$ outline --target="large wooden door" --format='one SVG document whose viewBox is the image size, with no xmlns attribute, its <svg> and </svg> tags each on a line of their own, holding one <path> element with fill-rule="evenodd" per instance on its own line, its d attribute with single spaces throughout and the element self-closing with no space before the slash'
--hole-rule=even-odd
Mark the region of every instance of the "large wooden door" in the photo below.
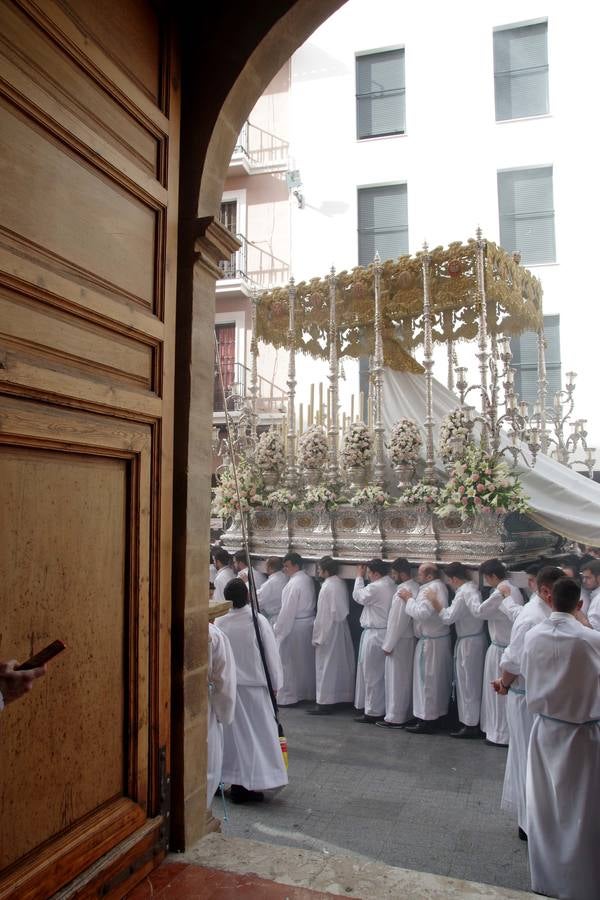
<svg viewBox="0 0 600 900">
<path fill-rule="evenodd" d="M 179 118 L 177 60 L 166 24 L 150 0 L 0 0 L 0 591 L 0 658 L 24 658 L 58 637 L 68 646 L 30 696 L 6 709 L 0 720 L 0 897 L 47 897 L 69 883 L 68 895 L 93 896 L 122 892 L 164 854 L 168 818 L 169 726 L 169 649 L 172 414 Z"/>
</svg>

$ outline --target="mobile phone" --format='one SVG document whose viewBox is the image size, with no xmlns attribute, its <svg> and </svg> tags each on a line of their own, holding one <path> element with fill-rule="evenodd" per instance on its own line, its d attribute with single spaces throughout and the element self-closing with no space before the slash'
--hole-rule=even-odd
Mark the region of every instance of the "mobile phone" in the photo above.
<svg viewBox="0 0 600 900">
<path fill-rule="evenodd" d="M 15 670 L 30 670 L 42 666 L 67 648 L 65 644 L 62 640 L 55 640 L 40 651 L 21 664 L 15 667 Z"/>
</svg>

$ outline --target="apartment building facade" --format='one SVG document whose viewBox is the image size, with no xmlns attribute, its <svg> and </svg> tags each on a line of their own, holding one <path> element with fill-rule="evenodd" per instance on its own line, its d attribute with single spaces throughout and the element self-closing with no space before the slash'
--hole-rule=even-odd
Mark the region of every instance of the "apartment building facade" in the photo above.
<svg viewBox="0 0 600 900">
<path fill-rule="evenodd" d="M 232 172 L 223 203 L 238 190 L 249 241 L 273 254 L 270 273 L 259 272 L 264 286 L 293 275 L 298 280 L 370 262 L 376 249 L 384 259 L 418 251 L 426 238 L 431 247 L 469 238 L 480 225 L 485 236 L 520 254 L 522 261 L 543 283 L 550 399 L 570 371 L 577 372 L 577 416 L 587 418 L 591 444 L 600 445 L 600 431 L 594 394 L 596 332 L 600 323 L 593 272 L 595 229 L 600 190 L 594 176 L 596 151 L 591 102 L 596 75 L 593 48 L 600 10 L 548 0 L 483 4 L 468 0 L 451 5 L 436 1 L 425 6 L 384 0 L 350 0 L 302 45 L 255 108 L 250 121 L 285 142 L 288 165 L 269 175 Z M 518 388 L 526 401 L 533 402 L 537 391 L 536 348 L 532 334 L 512 341 Z M 342 402 L 365 385 L 365 362 L 345 364 Z M 299 400 L 306 399 L 310 384 L 327 379 L 324 364 L 306 360 L 298 388 Z M 285 382 L 284 358 L 265 350 L 260 373 Z M 458 347 L 459 360 L 476 378 L 473 347 Z M 217 323 L 234 308 L 219 287 Z M 444 382 L 448 363 L 441 348 L 436 355 L 436 376 Z"/>
</svg>

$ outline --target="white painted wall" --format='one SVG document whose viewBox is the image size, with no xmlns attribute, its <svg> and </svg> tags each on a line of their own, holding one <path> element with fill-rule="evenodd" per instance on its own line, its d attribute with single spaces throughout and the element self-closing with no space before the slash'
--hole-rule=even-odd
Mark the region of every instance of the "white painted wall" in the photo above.
<svg viewBox="0 0 600 900">
<path fill-rule="evenodd" d="M 326 273 L 332 264 L 341 270 L 357 264 L 356 187 L 407 180 L 408 186 L 410 251 L 416 252 L 426 238 L 431 246 L 472 237 L 478 224 L 492 241 L 499 238 L 496 175 L 498 169 L 549 164 L 553 165 L 557 264 L 531 267 L 543 284 L 546 313 L 560 313 L 563 374 L 571 368 L 578 372 L 577 415 L 588 418 L 592 444 L 600 449 L 600 424 L 596 399 L 597 337 L 600 320 L 597 280 L 594 275 L 600 190 L 596 174 L 598 154 L 596 138 L 597 36 L 600 31 L 600 5 L 556 0 L 508 0 L 496 4 L 462 0 L 451 4 L 437 0 L 424 4 L 385 0 L 350 0 L 318 30 L 292 58 L 289 131 L 293 167 L 300 168 L 306 208 L 291 207 L 291 270 L 297 280 Z M 548 18 L 550 116 L 499 124 L 494 120 L 493 27 Z M 406 53 L 407 133 L 403 136 L 358 141 L 356 137 L 355 88 L 355 53 L 404 45 Z M 311 381 L 325 380 L 327 367 L 307 361 L 300 371 L 300 395 Z M 356 364 L 348 364 L 345 394 L 356 391 Z M 445 382 L 446 360 L 441 358 L 435 374 Z"/>
</svg>

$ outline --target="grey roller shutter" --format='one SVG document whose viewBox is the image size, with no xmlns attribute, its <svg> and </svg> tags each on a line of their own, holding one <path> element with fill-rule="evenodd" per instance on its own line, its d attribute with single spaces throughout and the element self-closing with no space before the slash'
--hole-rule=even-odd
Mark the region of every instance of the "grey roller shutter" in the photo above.
<svg viewBox="0 0 600 900">
<path fill-rule="evenodd" d="M 397 134 L 405 132 L 405 64 L 404 49 L 371 54 L 357 57 L 356 64 L 357 133 L 359 139 L 364 138 Z"/>
<path fill-rule="evenodd" d="M 553 190 L 553 173 L 550 167 L 498 172 L 498 194 L 500 225 L 500 243 L 509 252 L 520 251 L 523 265 L 531 265 L 556 262 Z"/>
<path fill-rule="evenodd" d="M 500 121 L 523 117 L 547 114 L 549 110 L 548 77 L 547 22 L 494 31 L 494 68 L 496 120 Z"/>
<path fill-rule="evenodd" d="M 408 225 L 407 184 L 398 184 L 380 187 L 358 189 L 358 221 L 359 265 L 370 265 L 377 250 L 382 260 L 393 259 L 408 253 Z"/>
</svg>

